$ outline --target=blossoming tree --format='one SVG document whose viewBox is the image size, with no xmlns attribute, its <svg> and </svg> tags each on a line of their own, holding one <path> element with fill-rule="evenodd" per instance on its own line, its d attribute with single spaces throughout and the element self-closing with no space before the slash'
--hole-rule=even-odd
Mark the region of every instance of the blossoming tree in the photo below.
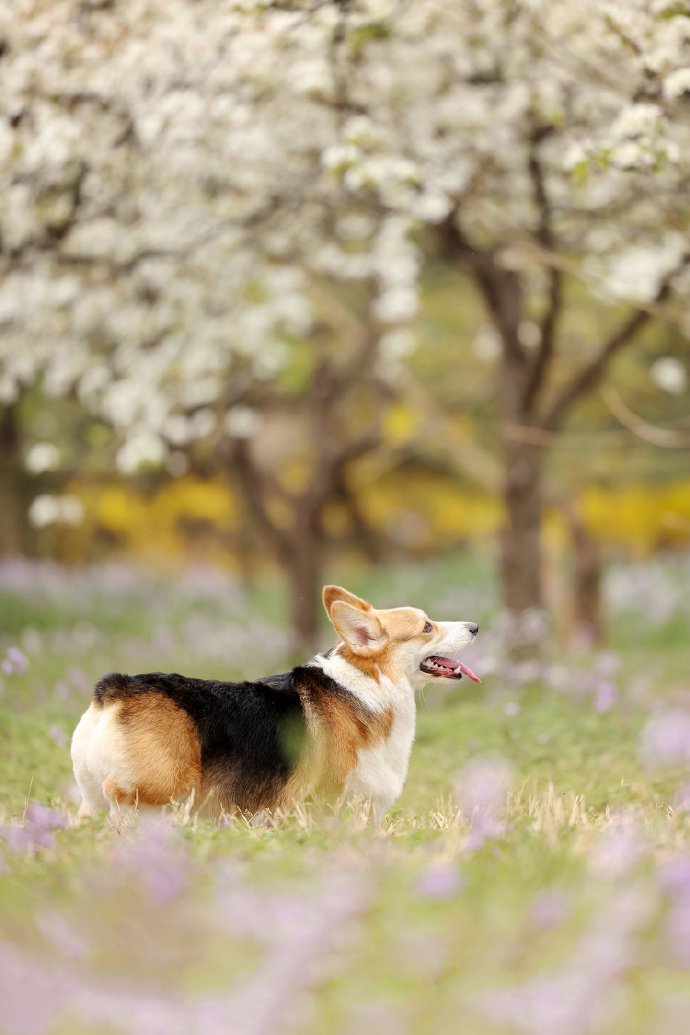
<svg viewBox="0 0 690 1035">
<path fill-rule="evenodd" d="M 674 2 L 645 3 L 491 2 L 468 2 L 427 5 L 384 4 L 369 43 L 352 62 L 348 88 L 354 115 L 344 128 L 342 145 L 329 152 L 347 182 L 364 189 L 378 182 L 383 203 L 399 205 L 416 219 L 437 224 L 440 253 L 471 276 L 486 306 L 496 358 L 496 405 L 500 428 L 507 521 L 503 541 L 503 583 L 507 608 L 518 613 L 542 606 L 540 523 L 544 504 L 543 469 L 548 448 L 576 405 L 600 385 L 616 358 L 654 317 L 676 321 L 689 330 L 682 300 L 690 287 L 687 191 L 690 130 L 690 8 Z M 404 163 L 406 182 L 392 190 L 386 162 Z M 579 309 L 597 313 L 596 323 L 583 326 Z"/>
<path fill-rule="evenodd" d="M 0 399 L 8 411 L 24 389 L 39 382 L 47 396 L 71 393 L 120 434 L 118 465 L 127 473 L 145 462 L 161 463 L 196 440 L 207 440 L 233 470 L 264 539 L 292 576 L 295 622 L 301 640 L 313 639 L 327 503 L 347 486 L 347 467 L 379 442 L 378 421 L 410 347 L 423 246 L 470 274 L 486 304 L 496 350 L 496 406 L 500 422 L 507 521 L 502 560 L 507 607 L 517 612 L 541 606 L 540 547 L 544 453 L 574 406 L 600 383 L 617 355 L 653 317 L 668 317 L 687 280 L 686 204 L 690 15 L 678 1 L 570 4 L 567 0 L 441 0 L 429 5 L 390 0 L 245 2 L 124 0 L 110 2 L 24 0 L 0 15 L 0 183 L 4 197 L 0 265 Z M 601 316 L 594 327 L 578 327 L 579 283 Z M 288 410 L 299 430 L 292 450 L 278 418 Z M 282 479 L 277 462 L 302 471 L 297 490 Z"/>
</svg>

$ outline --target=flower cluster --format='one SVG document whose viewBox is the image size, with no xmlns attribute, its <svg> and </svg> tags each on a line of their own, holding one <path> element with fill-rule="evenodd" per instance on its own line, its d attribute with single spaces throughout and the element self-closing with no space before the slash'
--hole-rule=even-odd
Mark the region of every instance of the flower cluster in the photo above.
<svg viewBox="0 0 690 1035">
<path fill-rule="evenodd" d="M 116 461 L 124 473 L 169 461 L 175 450 L 201 439 L 251 433 L 251 387 L 283 373 L 295 357 L 295 343 L 333 321 L 333 310 L 354 285 L 373 329 L 373 358 L 391 378 L 409 351 L 422 263 L 411 237 L 416 229 L 457 219 L 481 239 L 493 238 L 520 269 L 531 261 L 524 242 L 540 238 L 529 164 L 538 140 L 541 171 L 568 253 L 591 258 L 587 273 L 596 289 L 619 297 L 652 298 L 674 255 L 688 248 L 683 217 L 689 129 L 682 112 L 688 93 L 687 48 L 690 20 L 681 5 L 559 0 L 523 0 L 508 11 L 502 0 L 444 0 L 431 6 L 362 0 L 347 5 L 170 0 L 163 13 L 155 0 L 126 0 L 115 5 L 39 0 L 0 11 L 3 77 L 0 119 L 2 274 L 0 281 L 0 401 L 12 401 L 23 388 L 40 382 L 48 396 L 75 392 L 85 407 L 114 426 L 122 443 Z M 45 502 L 33 517 L 38 524 L 69 519 Z M 29 459 L 35 470 L 55 467 L 56 457 L 34 450 Z"/>
</svg>

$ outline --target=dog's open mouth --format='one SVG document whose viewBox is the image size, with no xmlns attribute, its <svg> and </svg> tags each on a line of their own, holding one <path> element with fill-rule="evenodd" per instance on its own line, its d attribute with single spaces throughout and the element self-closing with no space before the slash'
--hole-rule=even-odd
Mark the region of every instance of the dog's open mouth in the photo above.
<svg viewBox="0 0 690 1035">
<path fill-rule="evenodd" d="M 467 676 L 473 681 L 478 683 L 481 682 L 480 678 L 473 672 L 471 668 L 459 660 L 442 656 L 437 656 L 433 655 L 426 658 L 420 665 L 420 669 L 424 672 L 433 676 L 450 679 L 461 679 L 463 675 Z"/>
</svg>

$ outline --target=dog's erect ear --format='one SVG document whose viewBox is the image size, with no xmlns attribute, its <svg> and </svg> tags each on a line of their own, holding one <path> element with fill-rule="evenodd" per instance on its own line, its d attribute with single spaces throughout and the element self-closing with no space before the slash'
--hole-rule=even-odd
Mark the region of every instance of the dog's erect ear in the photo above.
<svg viewBox="0 0 690 1035">
<path fill-rule="evenodd" d="M 344 602 L 364 612 L 368 612 L 372 610 L 372 605 L 341 587 L 333 585 L 326 585 L 323 590 L 323 602 L 327 613 L 331 618 L 331 608 L 336 601 Z"/>
<path fill-rule="evenodd" d="M 370 608 L 368 613 L 342 600 L 336 600 L 332 605 L 330 611 L 330 618 L 337 634 L 354 652 L 364 655 L 379 651 L 388 640 L 388 635 L 374 610 Z"/>
</svg>

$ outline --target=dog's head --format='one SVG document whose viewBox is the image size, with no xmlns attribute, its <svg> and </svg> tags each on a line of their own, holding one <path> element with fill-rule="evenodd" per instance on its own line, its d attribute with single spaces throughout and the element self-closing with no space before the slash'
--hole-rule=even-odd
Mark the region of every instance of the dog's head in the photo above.
<svg viewBox="0 0 690 1035">
<path fill-rule="evenodd" d="M 324 588 L 323 599 L 326 611 L 342 644 L 341 651 L 352 664 L 370 674 L 380 673 L 395 679 L 405 675 L 416 689 L 431 680 L 460 680 L 463 674 L 476 682 L 480 681 L 468 666 L 459 660 L 458 655 L 473 642 L 478 630 L 477 623 L 434 621 L 421 610 L 410 607 L 377 610 L 371 604 L 340 587 L 329 585 Z"/>
</svg>

